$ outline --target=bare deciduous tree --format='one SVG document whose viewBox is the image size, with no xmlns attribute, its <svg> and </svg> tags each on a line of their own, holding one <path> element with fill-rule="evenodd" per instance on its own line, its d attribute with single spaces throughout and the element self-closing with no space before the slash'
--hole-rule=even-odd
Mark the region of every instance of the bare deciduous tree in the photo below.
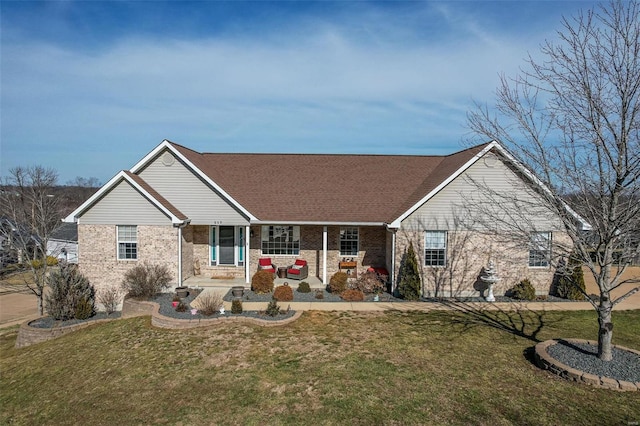
<svg viewBox="0 0 640 426">
<path fill-rule="evenodd" d="M 538 60 L 529 55 L 526 68 L 515 78 L 502 77 L 498 90 L 495 110 L 479 104 L 468 116 L 469 126 L 476 138 L 497 140 L 506 146 L 518 161 L 536 174 L 548 191 L 538 191 L 539 198 L 560 218 L 575 250 L 573 255 L 590 270 L 599 288 L 599 299 L 590 301 L 599 315 L 598 358 L 608 361 L 612 359 L 612 325 L 611 312 L 614 306 L 640 290 L 637 285 L 613 300 L 611 292 L 630 281 L 638 283 L 640 277 L 624 280 L 622 276 L 630 262 L 638 257 L 640 236 L 640 48 L 640 7 L 636 1 L 613 1 L 608 4 L 583 12 L 570 19 L 564 19 L 556 41 L 546 41 L 541 48 L 542 57 Z M 590 224 L 590 231 L 577 226 L 574 211 Z"/>
<path fill-rule="evenodd" d="M 0 215 L 3 221 L 0 231 L 11 247 L 17 250 L 20 254 L 22 264 L 30 269 L 33 282 L 25 280 L 25 284 L 37 297 L 39 314 L 43 315 L 43 299 L 48 267 L 47 260 L 47 245 L 52 233 L 61 223 L 61 216 L 59 212 L 59 197 L 54 196 L 54 191 L 57 179 L 57 173 L 52 169 L 36 166 L 27 168 L 19 167 L 10 170 L 10 175 L 5 178 L 0 194 Z"/>
</svg>

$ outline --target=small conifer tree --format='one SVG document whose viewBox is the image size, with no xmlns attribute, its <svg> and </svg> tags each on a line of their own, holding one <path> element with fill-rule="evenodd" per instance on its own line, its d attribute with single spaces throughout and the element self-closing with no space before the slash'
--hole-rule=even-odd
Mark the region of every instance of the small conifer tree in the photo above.
<svg viewBox="0 0 640 426">
<path fill-rule="evenodd" d="M 416 255 L 411 242 L 403 258 L 400 267 L 399 274 L 398 291 L 401 297 L 407 300 L 417 300 L 420 298 L 421 290 L 421 282 Z"/>
<path fill-rule="evenodd" d="M 584 300 L 585 283 L 583 271 L 580 262 L 571 256 L 566 269 L 559 278 L 556 285 L 556 294 L 560 297 L 573 300 Z"/>
</svg>

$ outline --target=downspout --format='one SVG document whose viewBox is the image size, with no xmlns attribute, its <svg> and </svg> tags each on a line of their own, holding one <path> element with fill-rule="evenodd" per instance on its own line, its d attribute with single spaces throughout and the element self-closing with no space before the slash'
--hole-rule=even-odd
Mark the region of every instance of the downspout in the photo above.
<svg viewBox="0 0 640 426">
<path fill-rule="evenodd" d="M 327 230 L 327 226 L 324 226 L 323 229 L 323 273 L 322 278 L 323 284 L 327 285 L 327 251 L 328 243 Z"/>
</svg>

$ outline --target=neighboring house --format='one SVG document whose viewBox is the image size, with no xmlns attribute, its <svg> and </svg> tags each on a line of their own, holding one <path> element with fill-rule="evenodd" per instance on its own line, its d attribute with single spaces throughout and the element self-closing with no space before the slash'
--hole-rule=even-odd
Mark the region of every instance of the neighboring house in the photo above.
<svg viewBox="0 0 640 426">
<path fill-rule="evenodd" d="M 478 295 L 478 277 L 490 258 L 495 262 L 501 280 L 494 288 L 499 295 L 523 278 L 529 278 L 539 293 L 548 293 L 553 273 L 547 258 L 553 241 L 562 239 L 562 225 L 547 214 L 531 218 L 531 242 L 513 246 L 504 245 L 504 240 L 472 228 L 460 229 L 459 214 L 478 191 L 470 181 L 481 180 L 510 193 L 530 197 L 532 183 L 526 170 L 509 166 L 503 159 L 511 157 L 498 143 L 492 142 L 444 156 L 277 154 L 235 154 L 201 153 L 165 140 L 128 171 L 121 171 L 64 220 L 78 223 L 79 266 L 97 289 L 122 282 L 124 272 L 141 261 L 167 264 L 175 274 L 175 285 L 194 275 L 194 266 L 197 262 L 203 275 L 236 276 L 249 283 L 261 257 L 270 257 L 277 266 L 292 265 L 297 258 L 308 260 L 309 274 L 325 283 L 339 270 L 341 261 L 354 261 L 358 274 L 370 267 L 387 268 L 390 284 L 397 285 L 397 272 L 410 240 L 419 258 L 425 295 Z M 467 237 L 461 246 L 456 240 L 463 233 Z"/>
<path fill-rule="evenodd" d="M 52 234 L 47 243 L 47 255 L 56 257 L 59 260 L 63 260 L 69 263 L 78 263 L 78 228 L 76 223 L 69 223 L 63 222 Z"/>
</svg>

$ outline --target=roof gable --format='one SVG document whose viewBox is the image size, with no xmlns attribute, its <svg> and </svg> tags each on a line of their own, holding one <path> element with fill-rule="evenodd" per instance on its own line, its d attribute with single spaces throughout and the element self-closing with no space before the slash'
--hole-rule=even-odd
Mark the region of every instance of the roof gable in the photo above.
<svg viewBox="0 0 640 426">
<path fill-rule="evenodd" d="M 123 181 L 127 182 L 170 219 L 174 225 L 184 224 L 189 222 L 188 218 L 172 205 L 152 188 L 140 177 L 126 171 L 121 171 L 102 187 L 92 196 L 63 220 L 65 222 L 76 222 L 78 218 L 87 211 L 102 198 Z"/>
</svg>

